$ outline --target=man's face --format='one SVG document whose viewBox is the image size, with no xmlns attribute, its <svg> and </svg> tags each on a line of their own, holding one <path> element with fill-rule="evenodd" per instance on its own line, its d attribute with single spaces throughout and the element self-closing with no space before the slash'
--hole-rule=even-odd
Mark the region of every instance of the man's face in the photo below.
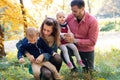
<svg viewBox="0 0 120 80">
<path fill-rule="evenodd" d="M 83 15 L 82 14 L 83 9 L 82 8 L 78 8 L 78 6 L 76 5 L 71 7 L 72 12 L 75 17 L 79 17 Z"/>
</svg>

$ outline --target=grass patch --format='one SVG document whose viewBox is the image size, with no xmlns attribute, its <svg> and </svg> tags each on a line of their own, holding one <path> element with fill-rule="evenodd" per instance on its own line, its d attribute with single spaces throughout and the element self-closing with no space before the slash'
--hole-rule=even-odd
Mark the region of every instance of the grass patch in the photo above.
<svg viewBox="0 0 120 80">
<path fill-rule="evenodd" d="M 95 70 L 97 71 L 93 72 L 93 74 L 94 80 L 119 80 L 120 78 L 120 53 L 119 55 L 120 51 L 119 49 L 112 48 L 111 50 L 103 51 L 97 49 L 95 53 Z M 0 80 L 34 80 L 32 75 L 30 74 L 29 74 L 27 66 L 29 64 L 28 60 L 24 65 L 19 64 L 17 59 L 16 56 L 16 52 L 13 53 L 8 53 L 7 57 L 4 58 L 0 60 Z M 79 73 L 77 77 L 72 76 L 69 69 L 68 68 L 63 61 L 62 67 L 60 73 L 64 78 L 64 80 L 86 80 L 82 77 L 84 77 L 84 74 L 82 74 L 82 70 L 81 67 L 77 66 L 79 70 Z M 13 56 L 14 53 L 14 57 L 10 58 L 9 57 Z"/>
</svg>

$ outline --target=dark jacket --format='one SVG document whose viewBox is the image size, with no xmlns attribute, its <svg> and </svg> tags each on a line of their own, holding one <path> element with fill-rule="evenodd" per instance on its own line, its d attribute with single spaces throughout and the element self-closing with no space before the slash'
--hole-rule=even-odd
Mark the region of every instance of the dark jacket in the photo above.
<svg viewBox="0 0 120 80">
<path fill-rule="evenodd" d="M 18 49 L 18 53 L 17 58 L 19 59 L 24 55 L 25 55 L 26 52 L 29 52 L 32 56 L 33 54 L 34 58 L 36 58 L 41 54 L 45 55 L 44 56 L 44 60 L 49 60 L 53 54 L 54 51 L 51 49 L 53 48 L 51 48 L 46 44 L 42 38 L 39 38 L 37 42 L 34 44 L 28 43 L 28 42 L 27 38 L 23 38 L 25 39 L 19 41 L 16 45 L 16 46 Z"/>
</svg>

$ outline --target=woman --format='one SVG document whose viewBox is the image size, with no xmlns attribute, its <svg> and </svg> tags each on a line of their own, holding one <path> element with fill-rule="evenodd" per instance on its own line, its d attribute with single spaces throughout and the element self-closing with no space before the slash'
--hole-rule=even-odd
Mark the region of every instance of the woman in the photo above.
<svg viewBox="0 0 120 80">
<path fill-rule="evenodd" d="M 60 38 L 59 26 L 56 20 L 52 18 L 46 18 L 43 22 L 41 26 L 40 33 L 40 37 L 43 38 L 44 41 L 56 52 L 57 52 L 57 49 L 60 44 L 60 40 L 59 36 Z M 62 64 L 62 60 L 59 54 L 54 54 L 50 60 L 49 60 L 57 69 L 59 73 Z M 50 70 L 46 69 L 48 68 L 42 67 L 41 70 L 41 74 L 42 72 L 41 76 L 42 80 L 51 80 L 52 76 L 52 72 L 51 74 Z"/>
<path fill-rule="evenodd" d="M 48 45 L 50 47 L 55 51 L 53 52 L 57 52 L 57 49 L 60 43 L 59 34 L 59 27 L 57 21 L 52 18 L 46 18 L 43 22 L 41 26 L 40 33 L 41 33 L 40 36 Z M 41 69 L 37 69 L 41 71 L 41 74 L 39 74 L 40 76 L 40 80 L 55 80 L 53 76 L 53 74 L 51 70 L 44 66 L 41 66 Z M 49 62 L 53 64 L 56 68 L 59 73 L 59 69 L 60 70 L 62 64 L 62 60 L 59 54 L 55 53 L 57 54 L 53 54 L 51 58 L 50 57 Z M 18 42 L 17 45 L 18 50 L 19 48 L 22 44 L 22 41 L 24 44 L 24 38 L 23 40 Z M 51 40 L 52 40 L 52 43 L 48 42 Z M 30 71 L 31 66 L 29 69 Z"/>
</svg>

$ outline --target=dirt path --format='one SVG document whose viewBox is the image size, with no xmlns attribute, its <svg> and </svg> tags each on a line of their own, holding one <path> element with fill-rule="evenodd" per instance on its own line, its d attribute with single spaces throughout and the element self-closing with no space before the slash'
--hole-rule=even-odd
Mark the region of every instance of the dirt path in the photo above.
<svg viewBox="0 0 120 80">
<path fill-rule="evenodd" d="M 120 50 L 120 32 L 113 32 L 111 33 L 100 33 L 98 39 L 96 46 L 96 48 L 104 49 L 108 49 L 112 47 L 119 48 Z"/>
<path fill-rule="evenodd" d="M 99 33 L 99 35 L 97 43 L 95 47 L 101 49 L 110 49 L 112 47 L 119 48 L 120 50 L 120 32 L 113 32 L 111 33 Z M 4 45 L 5 45 L 5 51 L 12 51 L 17 50 L 15 45 L 17 45 L 15 44 L 19 41 L 16 40 L 12 40 L 14 41 L 6 41 Z"/>
</svg>

